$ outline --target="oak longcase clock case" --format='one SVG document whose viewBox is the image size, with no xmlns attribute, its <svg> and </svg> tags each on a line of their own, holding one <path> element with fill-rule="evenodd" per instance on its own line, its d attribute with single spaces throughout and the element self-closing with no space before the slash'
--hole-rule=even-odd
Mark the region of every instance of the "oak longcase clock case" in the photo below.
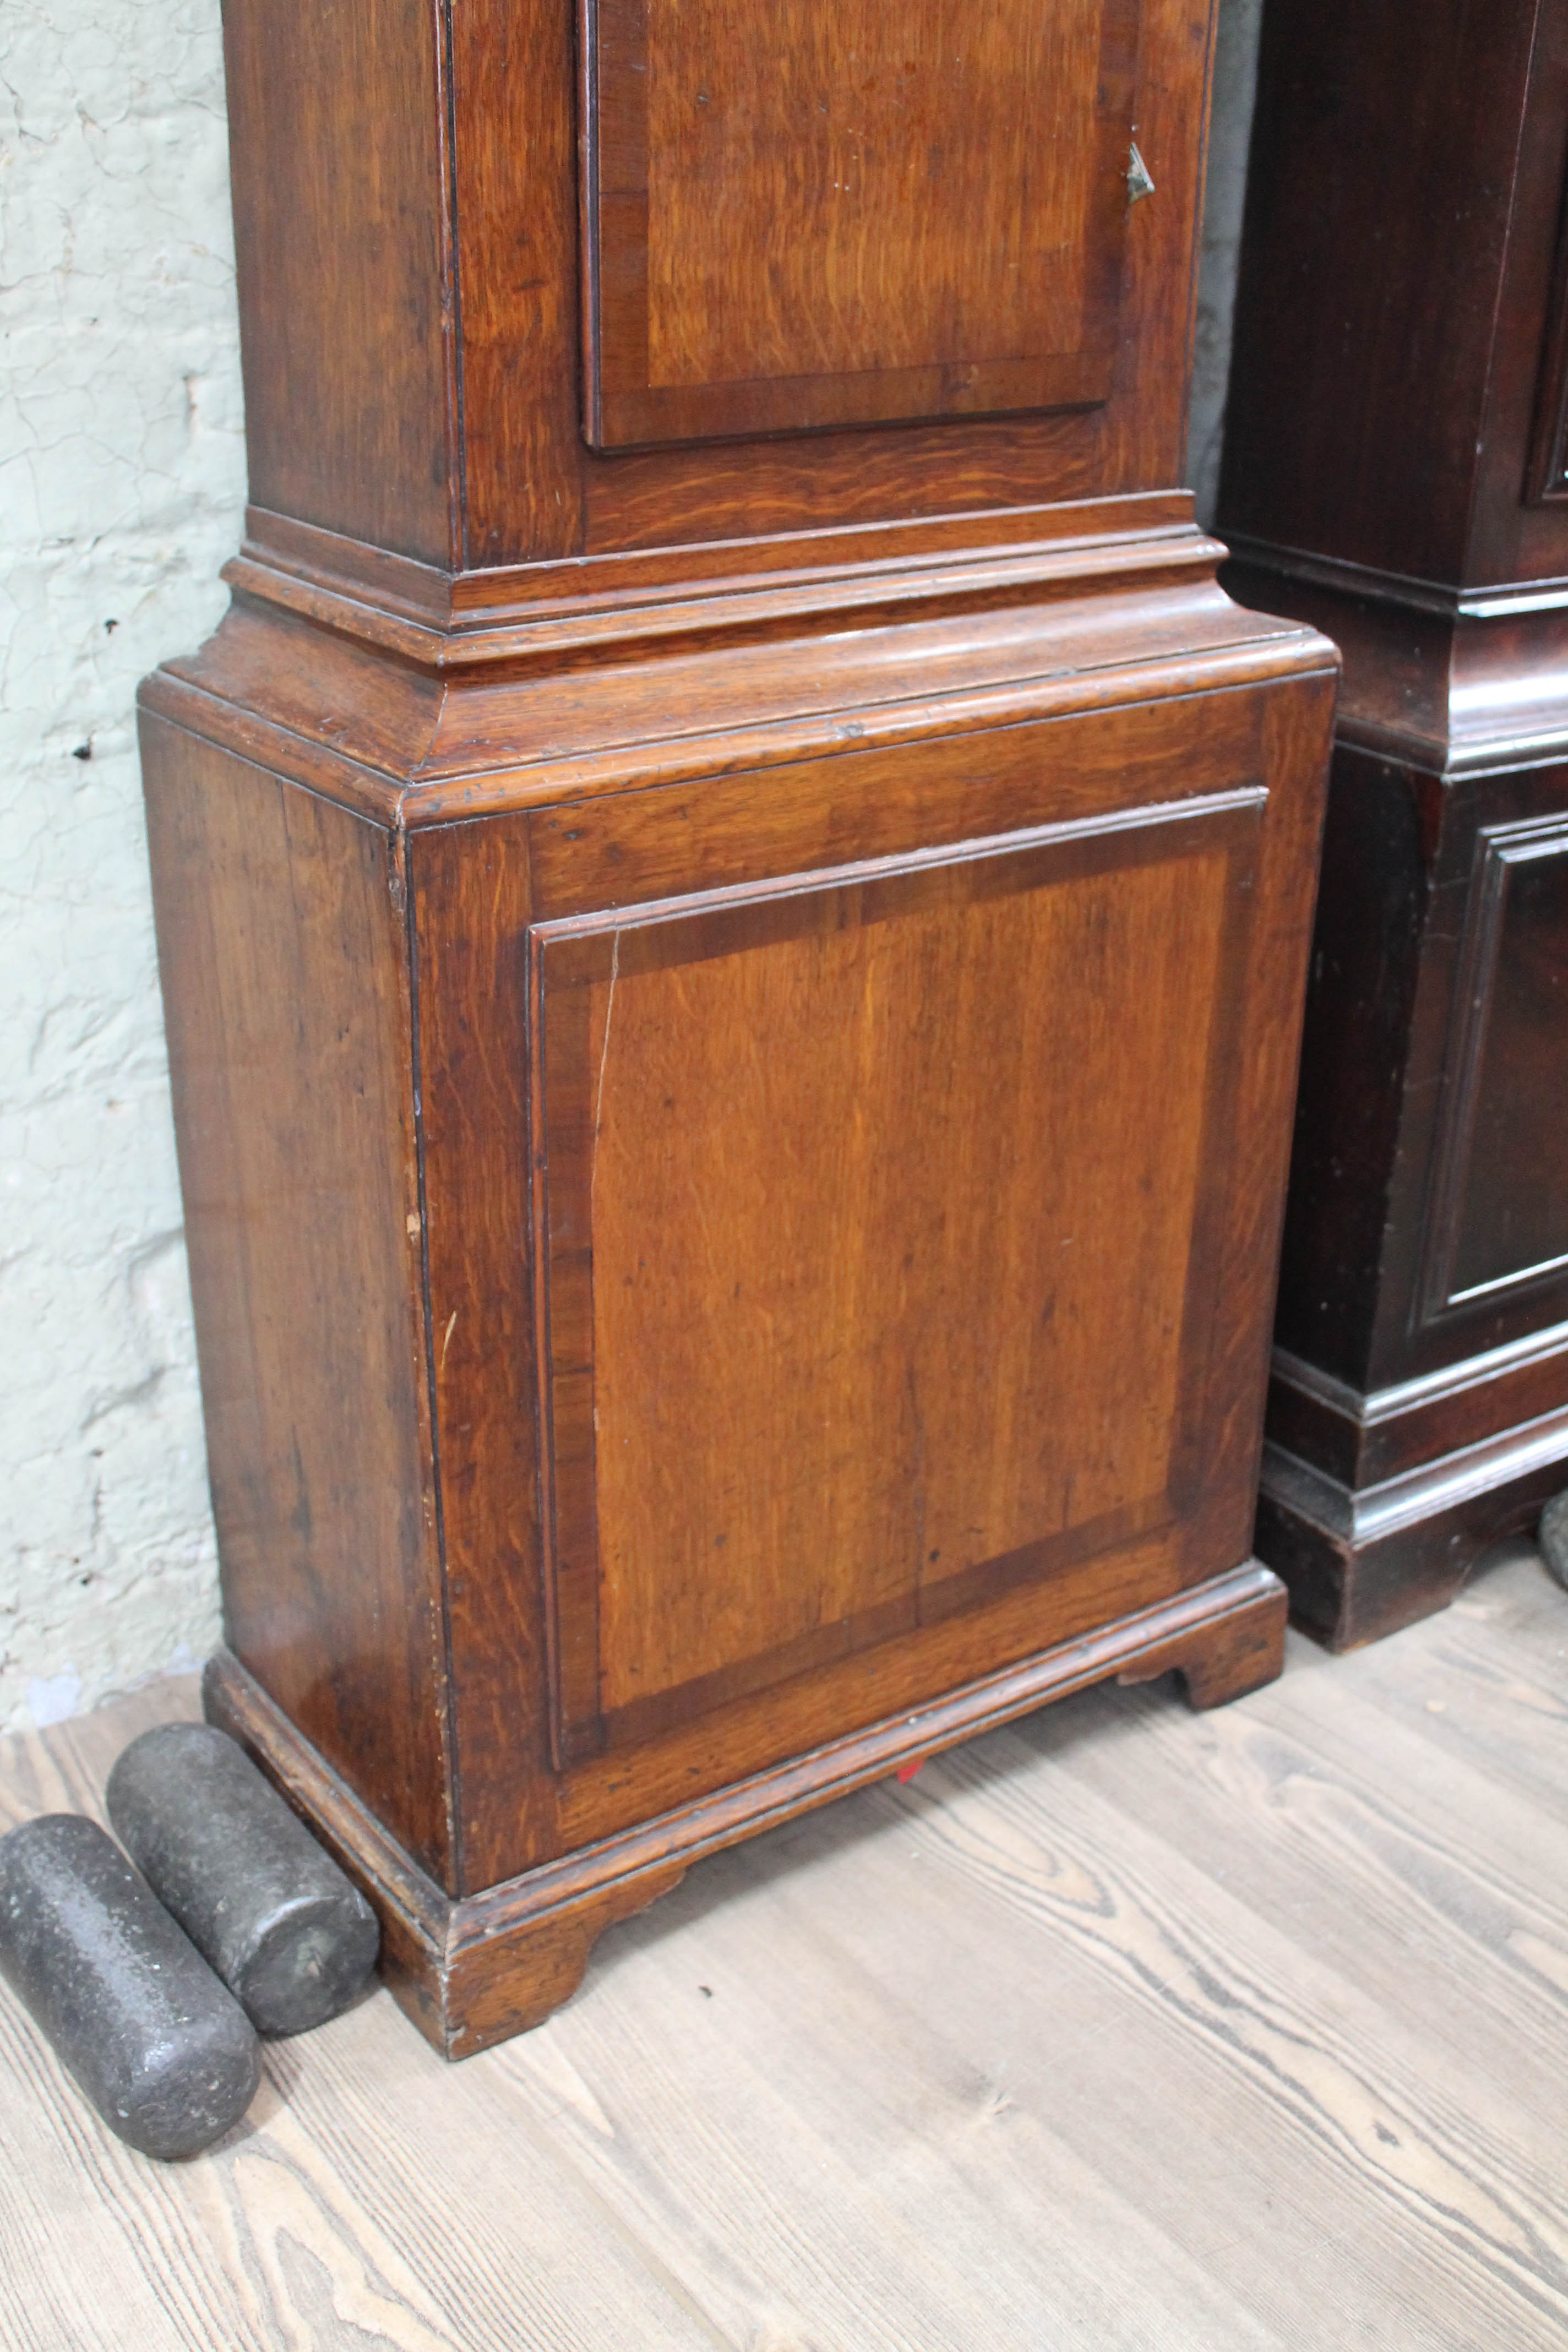
<svg viewBox="0 0 1568 2352">
<path fill-rule="evenodd" d="M 228 0 L 226 31 L 252 504 L 220 631 L 143 688 L 144 776 L 226 1622 L 207 1701 L 316 1823 L 377 1902 L 395 1989 L 451 2055 L 532 2023 L 573 1989 L 595 1936 L 720 1845 L 1089 1680 L 1181 1669 L 1205 1704 L 1278 1670 L 1285 1595 L 1248 1540 L 1335 658 L 1310 629 L 1244 613 L 1223 593 L 1180 478 L 1211 26 L 1193 0 L 808 0 L 735 8 L 709 0 Z"/>
</svg>

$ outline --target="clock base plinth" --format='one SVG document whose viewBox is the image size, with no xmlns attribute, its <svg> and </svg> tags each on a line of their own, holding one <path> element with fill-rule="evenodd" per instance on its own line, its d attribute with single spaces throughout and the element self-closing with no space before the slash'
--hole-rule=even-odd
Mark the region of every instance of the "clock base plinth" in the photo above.
<svg viewBox="0 0 1568 2352">
<path fill-rule="evenodd" d="M 1357 1491 L 1273 1444 L 1266 1449 L 1257 1534 L 1258 1549 L 1289 1586 L 1292 1619 L 1336 1654 L 1353 1649 L 1441 1611 L 1456 1599 L 1485 1550 L 1511 1536 L 1532 1533 L 1543 1507 L 1568 1481 L 1568 1413 L 1559 1413 L 1437 1459 L 1412 1474 Z"/>
<path fill-rule="evenodd" d="M 601 615 L 576 615 L 572 664 L 532 617 L 447 635 L 433 676 L 278 603 L 251 581 L 210 646 L 145 688 L 142 759 L 228 1643 L 211 1678 L 214 1718 L 240 1734 L 379 1906 L 386 1977 L 439 2049 L 458 2056 L 537 2023 L 574 1990 L 595 1937 L 709 1853 L 1090 1681 L 1181 1670 L 1206 1705 L 1278 1670 L 1285 1593 L 1247 1555 L 1335 664 L 1317 635 L 1245 614 L 1215 587 L 1211 542 L 1140 525 L 1031 555 L 1030 603 L 950 564 L 928 618 L 828 629 L 714 596 L 673 650 L 597 646 Z M 833 585 L 835 600 L 905 593 L 891 574 Z"/>
<path fill-rule="evenodd" d="M 1179 1672 L 1195 1707 L 1216 1706 L 1268 1683 L 1281 1671 L 1287 1604 L 1284 1586 L 1253 1559 L 1227 1573 L 892 1717 L 868 1725 L 634 1828 L 475 1894 L 453 1900 L 412 1862 L 232 1654 L 220 1651 L 208 1664 L 203 1690 L 208 1717 L 244 1745 L 370 1897 L 383 1924 L 382 1971 L 395 1998 L 442 2056 L 459 2060 L 540 2023 L 575 1992 L 599 1935 L 673 1889 L 691 1863 L 1076 1690 L 1113 1678 L 1129 1685 Z"/>
</svg>

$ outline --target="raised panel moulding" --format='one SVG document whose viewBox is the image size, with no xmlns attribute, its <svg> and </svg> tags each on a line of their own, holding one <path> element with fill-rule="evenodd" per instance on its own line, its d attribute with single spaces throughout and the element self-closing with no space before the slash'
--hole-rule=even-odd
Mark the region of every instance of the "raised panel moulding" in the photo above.
<svg viewBox="0 0 1568 2352">
<path fill-rule="evenodd" d="M 729 39 L 726 10 L 709 0 L 585 0 L 583 37 L 585 436 L 596 446 L 1094 404 L 1110 395 L 1117 325 L 1141 0 L 1081 0 L 1043 11 L 1025 0 L 927 0 L 890 12 L 875 0 L 801 0 L 749 41 Z"/>
<path fill-rule="evenodd" d="M 565 1763 L 1169 1527 L 1201 1487 L 1216 1234 L 1200 1173 L 1227 1153 L 1237 1081 L 1236 976 L 1245 960 L 1264 793 L 1251 790 L 538 927 L 531 931 L 537 1111 L 548 1174 L 538 1196 L 538 1260 L 546 1269 L 540 1357 L 557 1751 Z M 1027 1172 L 1033 1136 L 1055 1133 L 1049 1186 Z M 811 1565 L 780 1586 L 766 1565 L 780 1556 Z M 938 974 L 952 967 L 964 984 L 939 1013 Z"/>
<path fill-rule="evenodd" d="M 1479 839 L 1457 990 L 1458 1018 L 1444 1092 L 1426 1243 L 1422 1318 L 1426 1324 L 1493 1297 L 1562 1283 L 1568 1271 L 1568 1156 L 1563 1150 L 1562 1110 L 1568 1098 L 1568 980 L 1560 948 L 1568 925 L 1568 816 L 1483 828 Z"/>
</svg>

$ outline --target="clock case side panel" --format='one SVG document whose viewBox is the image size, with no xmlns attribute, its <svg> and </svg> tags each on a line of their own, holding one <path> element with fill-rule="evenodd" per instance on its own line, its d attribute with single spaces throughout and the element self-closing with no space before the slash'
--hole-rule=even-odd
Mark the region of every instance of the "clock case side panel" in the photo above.
<svg viewBox="0 0 1568 2352">
<path fill-rule="evenodd" d="M 437 1882 L 449 1882 L 453 1852 L 446 1763 L 446 1643 L 440 1599 L 426 1371 L 421 1212 L 401 847 L 390 831 L 143 709 L 142 751 L 161 974 L 226 1635 L 232 1649 L 322 1757 Z"/>
<path fill-rule="evenodd" d="M 425 1185 L 428 1242 L 432 1402 L 440 1465 L 446 1601 L 451 1644 L 458 1891 L 467 1893 L 508 1874 L 491 1860 L 498 1843 L 533 1861 L 560 1853 L 562 1841 L 548 1735 L 548 1670 L 540 1533 L 541 1507 L 531 1233 L 536 1149 L 530 1088 L 527 963 L 532 896 L 529 819 L 513 814 L 418 829 L 408 836 L 411 922 L 416 967 Z"/>
<path fill-rule="evenodd" d="M 282 0 L 226 0 L 223 13 L 236 256 L 251 508 L 442 568 L 457 561 L 459 480 L 447 102 L 449 84 L 447 12 L 439 0 L 354 0 L 354 5 L 300 9 Z"/>
</svg>

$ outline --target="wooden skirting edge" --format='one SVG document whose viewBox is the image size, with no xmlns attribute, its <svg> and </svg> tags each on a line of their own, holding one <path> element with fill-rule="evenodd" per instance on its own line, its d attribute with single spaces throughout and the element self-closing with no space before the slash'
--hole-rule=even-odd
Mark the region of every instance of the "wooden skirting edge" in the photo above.
<svg viewBox="0 0 1568 2352">
<path fill-rule="evenodd" d="M 1568 1406 L 1379 1483 L 1354 1491 L 1275 1443 L 1264 1446 L 1256 1539 L 1258 1549 L 1287 1580 L 1295 1620 L 1339 1652 L 1380 1638 L 1451 1603 L 1486 1548 L 1508 1536 L 1530 1532 L 1543 1505 L 1568 1484 Z"/>
<path fill-rule="evenodd" d="M 1173 1669 L 1183 1673 L 1194 1705 L 1215 1705 L 1273 1678 L 1281 1665 L 1287 1598 L 1283 1584 L 1258 1560 L 897 1716 L 886 1718 L 628 1830 L 464 1898 L 451 1899 L 406 1855 L 231 1653 L 219 1651 L 206 1667 L 203 1695 L 208 1717 L 242 1743 L 368 1894 L 384 1923 L 383 1972 L 395 1996 L 443 2055 L 460 2058 L 541 2021 L 575 1989 L 596 1936 L 674 1885 L 691 1862 L 1100 1680 L 1143 1681 Z"/>
<path fill-rule="evenodd" d="M 1347 1383 L 1278 1346 L 1273 1352 L 1273 1377 L 1316 1398 L 1352 1423 L 1368 1426 L 1415 1413 L 1425 1406 L 1442 1402 L 1552 1358 L 1568 1355 L 1568 1323 L 1561 1323 L 1415 1378 L 1363 1394 Z"/>
<path fill-rule="evenodd" d="M 1262 1492 L 1330 1534 L 1359 1547 L 1441 1516 L 1458 1505 L 1568 1463 L 1568 1406 L 1382 1482 L 1355 1491 L 1276 1444 L 1265 1444 L 1260 1483 Z"/>
<path fill-rule="evenodd" d="M 1542 1416 L 1568 1402 L 1568 1324 L 1560 1324 L 1406 1381 L 1364 1393 L 1279 1347 L 1273 1353 L 1266 1433 L 1274 1445 L 1345 1487 L 1362 1493 L 1495 1438 L 1507 1444 Z"/>
</svg>

